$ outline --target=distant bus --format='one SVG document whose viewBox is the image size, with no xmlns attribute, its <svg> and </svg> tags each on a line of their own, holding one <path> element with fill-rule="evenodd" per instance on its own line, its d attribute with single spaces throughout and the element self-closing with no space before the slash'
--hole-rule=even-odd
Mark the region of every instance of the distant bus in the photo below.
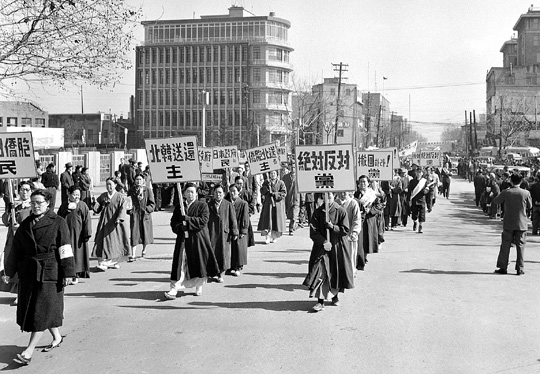
<svg viewBox="0 0 540 374">
<path fill-rule="evenodd" d="M 503 158 L 505 154 L 518 154 L 524 158 L 529 157 L 535 157 L 540 156 L 540 149 L 533 147 L 507 147 L 503 150 L 502 154 Z M 479 156 L 484 157 L 494 157 L 498 156 L 498 147 L 484 147 L 479 150 Z"/>
</svg>

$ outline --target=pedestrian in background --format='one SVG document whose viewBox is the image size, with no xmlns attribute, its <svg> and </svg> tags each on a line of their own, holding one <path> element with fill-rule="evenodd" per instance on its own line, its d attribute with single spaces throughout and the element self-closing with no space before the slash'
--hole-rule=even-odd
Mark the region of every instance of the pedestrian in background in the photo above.
<svg viewBox="0 0 540 374">
<path fill-rule="evenodd" d="M 31 196 L 31 204 L 32 214 L 22 222 L 14 237 L 12 249 L 6 263 L 6 270 L 3 280 L 6 284 L 17 273 L 19 277 L 19 301 L 17 305 L 17 323 L 23 331 L 31 333 L 28 345 L 24 351 L 16 356 L 16 361 L 24 365 L 30 364 L 34 350 L 45 330 L 49 330 L 53 338 L 52 342 L 42 350 L 46 352 L 58 347 L 64 341 L 59 329 L 62 325 L 64 314 L 64 287 L 70 284 L 75 276 L 73 254 L 70 242 L 69 229 L 64 219 L 60 217 L 49 208 L 51 196 L 47 190 L 35 190 Z"/>
<path fill-rule="evenodd" d="M 356 275 L 357 269 L 358 243 L 361 232 L 362 226 L 362 220 L 361 211 L 357 201 L 354 197 L 354 191 L 347 191 L 344 195 L 343 207 L 347 213 L 347 216 L 349 220 L 349 233 L 347 237 L 350 247 L 351 262 L 353 274 Z"/>
<path fill-rule="evenodd" d="M 515 268 L 517 276 L 524 274 L 524 255 L 526 240 L 526 235 L 528 228 L 527 210 L 533 207 L 530 192 L 519 187 L 523 177 L 519 174 L 512 174 L 510 178 L 511 186 L 500 193 L 494 200 L 495 205 L 505 203 L 505 213 L 503 221 L 503 230 L 501 243 L 497 263 L 497 269 L 494 273 L 506 274 L 509 261 L 509 255 L 511 244 L 515 245 L 517 254 Z"/>
<path fill-rule="evenodd" d="M 81 171 L 82 166 L 81 165 L 77 165 L 76 164 L 75 169 L 72 175 L 73 183 L 74 185 L 79 186 L 81 175 L 82 172 Z"/>
<path fill-rule="evenodd" d="M 58 215 L 66 220 L 69 229 L 71 241 L 71 246 L 73 250 L 75 266 L 75 276 L 73 279 L 73 284 L 77 284 L 80 278 L 90 278 L 89 251 L 88 242 L 92 234 L 92 223 L 89 206 L 81 200 L 81 187 L 75 185 L 70 187 L 69 192 L 69 199 L 67 203 L 60 206 L 58 210 Z"/>
<path fill-rule="evenodd" d="M 65 171 L 60 175 L 61 191 L 61 204 L 62 204 L 68 201 L 68 197 L 69 193 L 68 190 L 74 183 L 72 175 L 73 166 L 72 166 L 71 162 L 69 162 L 65 164 Z"/>
<path fill-rule="evenodd" d="M 146 254 L 146 247 L 154 242 L 153 233 L 152 214 L 155 208 L 155 203 L 152 188 L 144 184 L 144 174 L 138 174 L 135 178 L 133 186 L 128 193 L 128 196 L 131 197 L 132 207 L 130 214 L 131 218 L 130 222 L 131 236 L 131 252 L 128 261 L 132 262 L 136 260 L 136 250 L 139 243 L 143 245 L 141 255 L 143 258 Z"/>
<path fill-rule="evenodd" d="M 243 270 L 243 266 L 247 265 L 248 252 L 248 248 L 250 245 L 250 231 L 251 227 L 250 218 L 250 208 L 247 202 L 241 198 L 238 189 L 238 185 L 234 184 L 229 187 L 229 198 L 234 206 L 235 218 L 236 218 L 238 235 L 234 237 L 231 242 L 231 274 L 234 276 L 240 276 Z"/>
<path fill-rule="evenodd" d="M 426 197 L 429 193 L 428 181 L 423 176 L 422 171 L 420 167 L 416 167 L 414 170 L 415 176 L 410 182 L 408 199 L 411 207 L 411 214 L 413 222 L 413 232 L 418 229 L 418 233 L 423 233 L 423 225 L 426 219 Z"/>
<path fill-rule="evenodd" d="M 269 179 L 264 182 L 260 190 L 261 196 L 264 200 L 257 229 L 262 232 L 262 235 L 266 237 L 265 242 L 267 244 L 275 242 L 282 234 L 286 230 L 285 211 L 285 204 L 284 200 L 287 194 L 286 187 L 282 180 L 278 179 L 277 172 L 276 170 L 269 172 Z"/>
<path fill-rule="evenodd" d="M 92 183 L 91 178 L 89 174 L 89 170 L 86 166 L 81 169 L 81 173 L 78 186 L 80 187 L 80 200 L 83 201 L 90 209 L 92 206 L 92 200 L 91 191 Z"/>
<path fill-rule="evenodd" d="M 42 176 L 42 182 L 46 190 L 51 194 L 50 209 L 53 210 L 55 209 L 56 200 L 57 192 L 60 183 L 59 178 L 55 170 L 55 164 L 51 163 L 47 167 L 45 172 Z"/>
<path fill-rule="evenodd" d="M 285 197 L 285 201 L 286 217 L 289 222 L 289 235 L 292 236 L 298 227 L 298 219 L 300 208 L 300 193 L 298 192 L 298 188 L 296 178 L 296 170 L 294 166 L 295 165 L 291 165 L 291 171 L 283 177 L 283 181 L 285 185 L 287 193 Z"/>
<path fill-rule="evenodd" d="M 125 220 L 126 216 L 126 196 L 116 190 L 116 180 L 110 176 L 106 181 L 106 192 L 102 193 L 97 199 L 93 209 L 95 213 L 100 213 L 100 216 L 95 238 L 95 244 L 93 249 L 92 256 L 97 257 L 98 261 L 97 270 L 102 271 L 109 269 L 117 269 L 121 267 L 117 262 L 130 253 L 130 244 Z"/>
<path fill-rule="evenodd" d="M 530 184 L 529 190 L 532 200 L 532 210 L 531 214 L 532 226 L 532 235 L 539 235 L 540 225 L 540 180 L 537 173 L 537 175 L 534 179 L 534 183 Z"/>
</svg>

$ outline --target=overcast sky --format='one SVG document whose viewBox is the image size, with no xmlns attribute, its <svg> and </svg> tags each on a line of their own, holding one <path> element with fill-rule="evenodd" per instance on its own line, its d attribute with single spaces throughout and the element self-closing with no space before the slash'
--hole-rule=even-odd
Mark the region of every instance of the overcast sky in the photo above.
<svg viewBox="0 0 540 374">
<path fill-rule="evenodd" d="M 414 129 L 420 131 L 431 141 L 437 141 L 446 123 L 463 123 L 465 110 L 485 113 L 485 79 L 487 71 L 493 66 L 502 66 L 502 55 L 499 51 L 504 42 L 514 34 L 513 27 L 521 14 L 526 13 L 532 0 L 410 0 L 406 1 L 370 0 L 347 0 L 343 1 L 309 0 L 127 0 L 130 5 L 143 7 L 143 20 L 199 18 L 203 15 L 226 14 L 231 5 L 240 5 L 256 15 L 267 15 L 271 10 L 276 16 L 290 21 L 289 40 L 294 50 L 290 57 L 297 78 L 312 84 L 322 83 L 322 78 L 333 77 L 332 63 L 342 62 L 349 65 L 347 83 L 356 83 L 361 91 L 382 92 L 390 102 L 390 110 L 410 119 Z M 127 115 L 129 108 L 129 96 L 134 93 L 134 71 L 124 72 L 123 82 L 114 88 L 101 90 L 89 87 L 84 88 L 84 111 L 88 113 L 101 111 Z M 73 86 L 68 86 L 68 91 L 33 89 L 30 93 L 21 87 L 20 93 L 51 113 L 81 113 L 79 90 Z M 137 31 L 138 44 L 143 42 L 142 25 Z"/>
</svg>

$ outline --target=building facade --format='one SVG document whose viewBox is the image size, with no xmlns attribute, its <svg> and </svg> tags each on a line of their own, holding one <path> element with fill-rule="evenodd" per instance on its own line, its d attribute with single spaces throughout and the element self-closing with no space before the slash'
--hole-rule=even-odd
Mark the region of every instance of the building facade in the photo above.
<svg viewBox="0 0 540 374">
<path fill-rule="evenodd" d="M 0 128 L 11 127 L 49 127 L 49 117 L 48 113 L 32 103 L 15 101 L 0 101 Z"/>
<path fill-rule="evenodd" d="M 367 92 L 362 94 L 363 110 L 365 129 L 365 147 L 374 146 L 381 148 L 385 147 L 386 138 L 388 138 L 387 134 L 390 127 L 390 102 L 380 93 Z"/>
<path fill-rule="evenodd" d="M 230 145 L 235 144 L 244 149 L 286 138 L 290 125 L 291 101 L 291 77 L 292 67 L 289 61 L 289 54 L 293 51 L 288 42 L 289 21 L 277 17 L 272 13 L 268 16 L 249 16 L 242 7 L 232 6 L 227 15 L 210 15 L 195 19 L 143 22 L 145 33 L 144 45 L 136 47 L 136 71 L 135 120 L 140 147 L 145 138 L 169 137 L 196 134 L 201 141 L 204 126 L 205 146 Z"/>
</svg>

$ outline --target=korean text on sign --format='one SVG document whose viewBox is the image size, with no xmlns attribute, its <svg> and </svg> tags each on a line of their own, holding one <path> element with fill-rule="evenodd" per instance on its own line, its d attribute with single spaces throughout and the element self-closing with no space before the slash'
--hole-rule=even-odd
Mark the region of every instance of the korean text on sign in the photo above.
<svg viewBox="0 0 540 374">
<path fill-rule="evenodd" d="M 190 137 L 155 139 L 146 139 L 145 141 L 148 160 L 152 173 L 153 181 L 157 183 L 167 183 L 195 181 L 200 181 L 201 177 L 200 173 L 199 154 L 195 137 Z"/>
<path fill-rule="evenodd" d="M 325 145 L 297 146 L 295 155 L 297 171 L 297 179 L 300 192 L 346 191 L 355 189 L 355 178 L 353 162 L 352 146 L 347 144 L 337 144 L 335 145 Z"/>
<path fill-rule="evenodd" d="M 280 164 L 277 147 L 273 144 L 263 146 L 246 150 L 246 161 L 248 162 L 252 174 L 259 174 L 271 171 L 280 169 Z"/>
<path fill-rule="evenodd" d="M 31 178 L 36 177 L 36 174 L 32 136 L 30 132 L 25 132 L 17 133 L 13 132 L 0 134 L 0 178 Z"/>
</svg>

